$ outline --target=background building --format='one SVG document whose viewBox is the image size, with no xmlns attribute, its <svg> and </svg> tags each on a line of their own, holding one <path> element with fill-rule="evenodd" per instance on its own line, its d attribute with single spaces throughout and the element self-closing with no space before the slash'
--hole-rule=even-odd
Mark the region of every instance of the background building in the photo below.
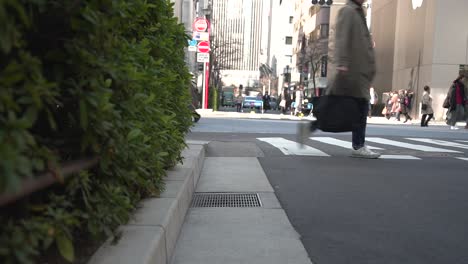
<svg viewBox="0 0 468 264">
<path fill-rule="evenodd" d="M 295 16 L 294 4 L 295 0 L 284 0 L 280 1 L 274 0 L 272 7 L 271 39 L 270 44 L 270 54 L 268 62 L 270 63 L 273 74 L 277 81 L 275 87 L 279 94 L 285 81 L 289 81 L 291 78 L 291 73 L 294 69 L 292 62 L 293 50 L 294 14 Z"/>
<path fill-rule="evenodd" d="M 212 27 L 212 53 L 216 58 L 216 62 L 221 72 L 223 81 L 225 85 L 237 85 L 242 84 L 247 89 L 259 89 L 259 66 L 267 62 L 267 58 L 269 34 L 269 21 L 270 1 L 254 0 L 239 0 L 235 1 L 221 0 L 217 0 L 212 2 L 212 17 L 211 21 Z"/>
<path fill-rule="evenodd" d="M 295 17 L 293 39 L 294 47 L 292 60 L 297 72 L 293 81 L 304 83 L 305 88 L 305 92 L 307 96 L 322 94 L 328 83 L 327 80 L 332 73 L 334 27 L 339 9 L 346 3 L 346 0 L 333 0 L 329 6 L 325 0 L 322 4 L 312 4 L 312 2 L 307 0 L 295 0 Z"/>
<path fill-rule="evenodd" d="M 392 90 L 407 89 L 412 90 L 416 96 L 415 106 L 412 115 L 419 115 L 419 105 L 424 85 L 428 85 L 432 88 L 433 104 L 436 119 L 443 119 L 445 114 L 442 104 L 450 84 L 458 76 L 460 65 L 468 64 L 468 1 L 452 0 L 404 0 L 373 0 L 371 28 L 375 45 L 377 65 L 377 74 L 374 87 L 380 93 Z"/>
</svg>

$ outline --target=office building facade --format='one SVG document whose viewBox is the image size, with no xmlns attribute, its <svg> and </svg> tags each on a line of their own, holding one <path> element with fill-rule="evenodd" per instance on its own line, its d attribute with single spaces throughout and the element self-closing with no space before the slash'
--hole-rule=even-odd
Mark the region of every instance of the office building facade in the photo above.
<svg viewBox="0 0 468 264">
<path fill-rule="evenodd" d="M 252 87 L 259 86 L 259 68 L 262 63 L 266 63 L 268 55 L 269 23 L 270 0 L 238 0 L 234 1 L 224 0 L 213 0 L 212 5 L 211 33 L 212 49 L 212 53 L 215 57 L 215 62 L 221 70 L 223 81 L 226 85 L 237 85 L 241 84 L 245 87 Z"/>
<path fill-rule="evenodd" d="M 371 28 L 372 34 L 375 44 L 377 67 L 377 73 L 374 85 L 379 93 L 404 89 L 412 91 L 415 95 L 412 114 L 418 118 L 420 111 L 420 99 L 422 95 L 424 86 L 428 85 L 432 88 L 433 104 L 436 119 L 444 120 L 446 110 L 441 106 L 449 87 L 458 74 L 461 66 L 468 64 L 468 18 L 466 14 L 468 9 L 468 1 L 452 0 L 373 0 Z"/>
</svg>

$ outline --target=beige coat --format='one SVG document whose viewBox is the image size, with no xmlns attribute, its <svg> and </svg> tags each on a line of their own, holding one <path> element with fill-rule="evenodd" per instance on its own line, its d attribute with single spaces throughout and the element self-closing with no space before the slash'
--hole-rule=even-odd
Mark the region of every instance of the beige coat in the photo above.
<svg viewBox="0 0 468 264">
<path fill-rule="evenodd" d="M 376 66 L 373 45 L 369 31 L 366 24 L 364 14 L 359 6 L 352 1 L 348 0 L 347 4 L 339 11 L 336 23 L 335 50 L 334 58 L 336 66 L 345 66 L 350 70 L 345 74 L 336 74 L 330 79 L 329 86 L 327 90 L 327 94 L 346 95 L 361 98 L 370 99 L 369 90 L 376 72 Z"/>
<path fill-rule="evenodd" d="M 421 104 L 426 104 L 427 106 L 426 110 L 422 110 L 421 108 L 421 114 L 433 114 L 434 112 L 432 106 L 432 98 L 429 93 L 425 91 L 423 94 L 421 101 Z"/>
</svg>

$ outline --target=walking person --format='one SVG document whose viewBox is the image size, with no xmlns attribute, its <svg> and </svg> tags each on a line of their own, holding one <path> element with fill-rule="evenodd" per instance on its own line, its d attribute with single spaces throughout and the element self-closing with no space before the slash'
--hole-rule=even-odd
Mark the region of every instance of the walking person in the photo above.
<svg viewBox="0 0 468 264">
<path fill-rule="evenodd" d="M 397 120 L 400 121 L 400 116 L 402 113 L 405 117 L 405 121 L 402 123 L 406 123 L 409 119 L 411 122 L 412 118 L 409 116 L 410 100 L 411 100 L 407 90 L 404 90 L 400 92 L 400 111 L 399 111 L 397 116 Z"/>
<path fill-rule="evenodd" d="M 362 5 L 365 0 L 348 0 L 345 6 L 341 8 L 337 16 L 335 46 L 335 60 L 337 72 L 327 88 L 328 95 L 339 95 L 348 96 L 354 100 L 359 110 L 356 117 L 352 117 L 354 121 L 352 128 L 352 157 L 376 159 L 380 157 L 380 154 L 372 151 L 365 145 L 365 139 L 367 119 L 370 98 L 369 89 L 376 73 L 375 56 L 371 37 L 366 22 L 364 11 Z M 310 124 L 303 122 L 299 124 L 298 131 L 298 141 L 303 144 L 308 137 L 309 133 L 317 128 L 318 122 L 315 121 Z"/>
<path fill-rule="evenodd" d="M 421 122 L 421 127 L 427 127 L 429 122 L 433 117 L 434 111 L 433 113 L 432 102 L 432 98 L 430 94 L 430 87 L 426 85 L 423 89 L 425 89 L 424 90 L 421 101 L 421 111 L 422 115 Z"/>
<path fill-rule="evenodd" d="M 271 97 L 270 96 L 267 91 L 266 93 L 265 91 L 265 95 L 262 97 L 264 112 L 266 113 L 270 108 Z"/>
<path fill-rule="evenodd" d="M 236 110 L 237 112 L 241 112 L 242 108 L 243 97 L 239 91 L 238 97 L 237 95 L 236 100 Z"/>
<path fill-rule="evenodd" d="M 303 92 L 303 85 L 299 85 L 297 91 L 296 89 L 295 98 L 295 106 L 294 115 L 297 116 L 302 112 L 302 106 L 304 97 Z"/>
<path fill-rule="evenodd" d="M 449 90 L 447 94 L 446 100 L 448 100 L 447 124 L 451 127 L 449 128 L 453 130 L 460 129 L 455 125 L 459 121 L 466 121 L 465 116 L 465 102 L 466 98 L 465 93 L 465 87 L 463 83 L 465 76 L 461 73 L 458 78 L 454 81 Z"/>
<path fill-rule="evenodd" d="M 370 95 L 369 105 L 370 107 L 368 115 L 369 118 L 371 118 L 376 104 L 377 104 L 378 100 L 378 96 L 374 89 L 374 87 L 371 87 L 369 91 Z"/>
</svg>

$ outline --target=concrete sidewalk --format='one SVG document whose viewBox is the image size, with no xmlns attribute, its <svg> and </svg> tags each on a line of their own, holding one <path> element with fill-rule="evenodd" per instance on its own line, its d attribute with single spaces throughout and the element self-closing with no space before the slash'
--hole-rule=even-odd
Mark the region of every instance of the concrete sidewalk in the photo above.
<svg viewBox="0 0 468 264">
<path fill-rule="evenodd" d="M 307 264 L 311 263 L 297 233 L 292 226 L 280 205 L 269 182 L 259 162 L 256 157 L 207 157 L 194 195 L 205 196 L 214 194 L 222 196 L 233 194 L 256 194 L 260 201 L 260 207 L 236 207 L 234 202 L 225 207 L 193 207 L 189 209 L 176 248 L 171 264 L 217 264 L 221 263 L 230 264 L 239 263 L 282 264 L 286 263 L 299 264 Z"/>
<path fill-rule="evenodd" d="M 219 111 L 213 111 L 213 109 L 197 109 L 197 112 L 204 118 L 233 118 L 254 119 L 287 120 L 315 120 L 315 117 L 309 116 L 299 117 L 287 114 L 285 116 L 275 112 L 273 114 L 272 112 L 262 113 L 257 111 L 253 113 L 249 112 L 243 112 Z M 403 121 L 398 121 L 393 118 L 389 120 L 384 117 L 380 116 L 375 116 L 367 119 L 367 124 L 382 125 L 399 125 L 410 126 L 408 125 L 420 126 L 420 119 L 413 118 L 413 120 L 403 123 L 404 118 L 400 119 Z M 428 126 L 448 126 L 445 122 L 441 121 L 437 121 L 431 120 Z M 462 128 L 466 125 L 463 121 L 456 124 Z"/>
<path fill-rule="evenodd" d="M 167 171 L 166 189 L 160 196 L 143 200 L 130 222 L 119 228 L 117 241 L 110 239 L 100 247 L 90 260 L 88 264 L 181 264 L 239 263 L 282 264 L 286 263 L 299 264 L 311 264 L 298 234 L 293 228 L 279 202 L 257 158 L 258 153 L 254 145 L 237 144 L 228 146 L 221 144 L 198 141 L 187 141 L 188 148 L 183 151 L 184 162 Z M 193 197 L 198 198 L 211 195 L 217 197 L 209 203 L 212 207 L 207 207 L 203 205 L 191 206 Z M 211 153 L 218 157 L 206 157 L 207 149 L 211 149 Z"/>
</svg>

